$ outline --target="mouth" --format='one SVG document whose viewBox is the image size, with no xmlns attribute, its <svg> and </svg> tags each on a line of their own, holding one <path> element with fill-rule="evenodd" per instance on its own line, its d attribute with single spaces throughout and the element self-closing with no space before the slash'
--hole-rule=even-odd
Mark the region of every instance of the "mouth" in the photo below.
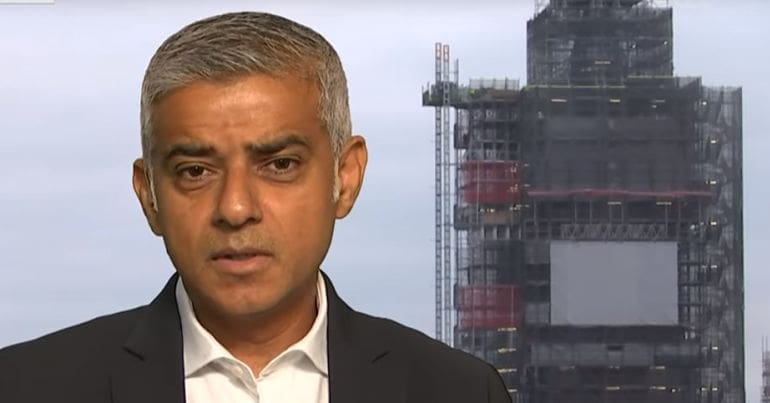
<svg viewBox="0 0 770 403">
<path fill-rule="evenodd" d="M 269 252 L 254 248 L 243 248 L 239 249 L 231 248 L 226 248 L 217 251 L 211 254 L 210 259 L 215 261 L 223 259 L 240 261 L 241 260 L 247 260 L 259 256 L 268 256 Z"/>
<path fill-rule="evenodd" d="M 210 256 L 210 260 L 213 264 L 215 268 L 222 272 L 230 274 L 239 275 L 249 274 L 257 271 L 264 270 L 272 254 L 268 251 L 256 248 L 224 248 L 213 252 Z"/>
</svg>

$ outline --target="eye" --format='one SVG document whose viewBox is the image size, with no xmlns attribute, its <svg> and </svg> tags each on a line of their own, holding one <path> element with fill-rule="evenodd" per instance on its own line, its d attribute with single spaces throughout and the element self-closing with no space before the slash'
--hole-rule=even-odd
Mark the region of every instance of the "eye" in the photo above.
<svg viewBox="0 0 770 403">
<path fill-rule="evenodd" d="M 274 173 L 278 173 L 280 174 L 285 173 L 295 168 L 298 163 L 296 160 L 288 158 L 280 158 L 269 162 L 268 166 Z"/>
<path fill-rule="evenodd" d="M 197 180 L 204 176 L 207 172 L 206 168 L 200 165 L 192 165 L 181 168 L 178 172 L 178 175 L 184 179 Z"/>
</svg>

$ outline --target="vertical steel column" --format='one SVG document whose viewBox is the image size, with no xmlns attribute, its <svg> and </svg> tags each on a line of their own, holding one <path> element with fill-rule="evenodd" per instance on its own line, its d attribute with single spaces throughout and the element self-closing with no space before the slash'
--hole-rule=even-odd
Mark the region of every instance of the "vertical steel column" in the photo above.
<svg viewBox="0 0 770 403">
<path fill-rule="evenodd" d="M 458 108 L 454 108 L 454 126 L 452 131 L 453 135 L 454 157 L 451 162 L 454 167 L 452 171 L 453 176 L 452 178 L 455 206 L 459 206 L 459 195 L 458 172 L 459 150 L 454 142 L 458 137 L 456 132 L 459 128 Z M 449 268 L 449 281 L 452 286 L 452 295 L 454 296 L 454 286 L 457 282 L 457 270 L 459 266 L 459 238 L 458 233 L 454 228 L 454 207 L 450 216 L 450 221 L 448 224 L 454 235 L 453 240 L 454 249 L 452 253 L 454 265 Z M 457 315 L 454 309 L 454 297 L 448 302 L 449 307 L 446 319 L 449 325 L 452 336 L 447 344 L 454 347 L 454 328 L 456 324 Z M 454 75 L 453 80 L 455 88 L 459 89 L 459 60 L 455 58 L 454 67 Z M 447 194 L 447 198 L 451 197 Z"/>
<path fill-rule="evenodd" d="M 441 211 L 442 205 L 441 201 L 442 191 L 442 118 L 442 106 L 435 106 L 435 184 L 434 188 L 435 192 L 435 303 L 435 337 L 439 340 L 443 340 L 443 293 L 442 286 L 443 282 L 442 257 L 442 216 Z M 435 78 L 434 91 L 438 92 L 442 89 L 441 85 L 442 77 L 442 43 L 435 43 Z"/>
<path fill-rule="evenodd" d="M 443 91 L 442 114 L 442 164 L 443 176 L 442 181 L 443 189 L 442 194 L 443 234 L 442 238 L 443 246 L 443 308 L 444 342 L 451 345 L 452 337 L 451 317 L 452 299 L 451 268 L 451 240 L 450 213 L 451 209 L 450 202 L 450 97 L 451 90 L 450 83 L 450 47 L 445 44 L 442 48 L 442 79 Z"/>
</svg>

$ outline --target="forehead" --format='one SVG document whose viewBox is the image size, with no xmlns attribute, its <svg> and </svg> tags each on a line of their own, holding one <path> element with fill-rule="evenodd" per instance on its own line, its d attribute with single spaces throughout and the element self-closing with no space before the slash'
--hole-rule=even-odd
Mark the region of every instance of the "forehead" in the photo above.
<svg viewBox="0 0 770 403">
<path fill-rule="evenodd" d="M 255 136 L 278 132 L 297 132 L 311 134 L 318 132 L 325 133 L 319 114 L 319 92 L 316 83 L 310 79 L 294 76 L 278 76 L 255 74 L 225 81 L 197 81 L 169 92 L 156 103 L 153 110 L 156 145 L 181 137 L 227 138 L 228 133 L 242 135 L 245 131 Z"/>
<path fill-rule="evenodd" d="M 290 115 L 311 112 L 318 114 L 319 93 L 314 81 L 302 77 L 292 76 L 279 76 L 255 74 L 232 79 L 217 81 L 196 81 L 170 91 L 154 104 L 155 117 L 163 120 L 169 112 L 175 117 L 193 120 L 197 117 L 211 118 L 210 114 L 219 115 L 224 118 L 228 113 L 238 111 L 242 114 L 265 113 L 269 112 Z"/>
</svg>

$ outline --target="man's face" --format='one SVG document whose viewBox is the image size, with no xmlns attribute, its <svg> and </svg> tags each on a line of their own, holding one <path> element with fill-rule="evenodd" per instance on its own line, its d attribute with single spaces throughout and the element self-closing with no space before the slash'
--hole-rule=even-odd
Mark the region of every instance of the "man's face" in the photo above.
<svg viewBox="0 0 770 403">
<path fill-rule="evenodd" d="M 359 191 L 366 161 L 364 140 L 356 136 L 349 141 L 338 162 L 334 159 L 328 134 L 318 116 L 318 89 L 313 82 L 292 77 L 278 78 L 265 75 L 253 75 L 224 83 L 198 82 L 171 92 L 159 101 L 154 109 L 155 123 L 152 169 L 157 201 L 154 207 L 143 161 L 137 160 L 134 167 L 134 186 L 153 232 L 163 237 L 167 251 L 196 307 L 225 316 L 254 315 L 279 310 L 314 289 L 318 269 L 329 247 L 335 219 L 343 217 L 349 212 Z M 334 200 L 335 163 L 339 166 L 340 193 L 338 201 Z"/>
</svg>

